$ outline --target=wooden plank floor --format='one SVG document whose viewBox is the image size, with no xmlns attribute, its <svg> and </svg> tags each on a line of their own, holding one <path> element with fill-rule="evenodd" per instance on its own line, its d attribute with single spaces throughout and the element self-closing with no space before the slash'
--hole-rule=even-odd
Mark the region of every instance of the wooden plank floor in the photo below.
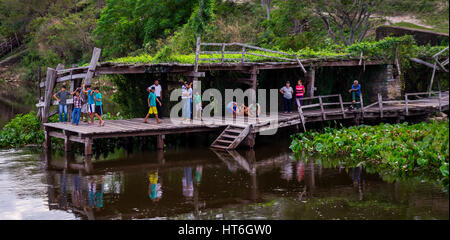
<svg viewBox="0 0 450 240">
<path fill-rule="evenodd" d="M 143 123 L 143 118 L 139 118 L 124 120 L 105 120 L 105 125 L 100 127 L 97 120 L 94 125 L 81 122 L 79 126 L 75 126 L 69 123 L 45 123 L 44 125 L 47 131 L 64 131 L 83 137 L 95 136 L 99 138 L 104 137 L 113 137 L 115 133 L 118 137 L 122 134 L 129 136 L 133 134 L 152 135 L 175 133 L 210 131 L 215 131 L 228 125 L 245 126 L 251 124 L 254 128 L 253 132 L 257 132 L 270 129 L 295 125 L 300 123 L 300 118 L 298 112 L 280 113 L 268 116 L 260 116 L 259 118 L 239 117 L 233 119 L 232 117 L 222 117 L 204 118 L 204 121 L 194 121 L 190 123 L 183 122 L 181 118 L 173 120 L 169 118 L 163 118 L 161 124 L 156 124 L 155 119 L 149 119 L 149 123 Z M 340 108 L 329 108 L 324 110 L 326 118 L 325 120 L 341 119 L 349 119 L 354 118 L 358 113 L 354 111 L 345 110 L 345 118 Z M 437 109 L 439 105 L 438 99 L 428 99 L 423 102 L 409 103 L 408 108 L 411 113 L 423 111 L 430 108 Z M 305 122 L 318 121 L 323 121 L 323 115 L 320 109 L 304 109 Z M 383 113 L 405 114 L 405 104 L 383 104 Z M 379 106 L 375 105 L 365 110 L 366 117 L 380 117 Z M 448 110 L 448 96 L 447 99 L 441 102 L 441 107 Z"/>
</svg>

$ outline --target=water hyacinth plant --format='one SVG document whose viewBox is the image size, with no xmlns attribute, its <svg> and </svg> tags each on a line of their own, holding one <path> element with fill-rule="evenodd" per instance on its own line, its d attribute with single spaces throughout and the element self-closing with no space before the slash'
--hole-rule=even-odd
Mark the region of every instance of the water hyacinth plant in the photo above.
<svg viewBox="0 0 450 240">
<path fill-rule="evenodd" d="M 377 172 L 389 172 L 394 175 L 399 176 L 412 176 L 425 175 L 441 182 L 444 186 L 448 187 L 449 171 L 449 126 L 448 121 L 437 122 L 433 121 L 428 123 L 424 122 L 419 124 L 409 125 L 407 123 L 399 124 L 382 124 L 375 126 L 362 126 L 337 129 L 326 128 L 323 133 L 313 132 L 308 132 L 296 134 L 292 136 L 293 141 L 290 147 L 294 153 L 300 153 L 302 152 L 313 153 L 330 158 L 334 158 L 345 159 L 347 165 L 350 166 L 362 165 L 370 169 L 376 169 Z"/>
</svg>

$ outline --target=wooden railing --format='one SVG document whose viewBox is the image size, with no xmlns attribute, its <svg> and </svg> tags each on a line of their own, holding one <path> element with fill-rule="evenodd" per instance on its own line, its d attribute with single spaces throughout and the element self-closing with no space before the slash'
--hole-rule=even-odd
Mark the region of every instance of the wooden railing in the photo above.
<svg viewBox="0 0 450 240">
<path fill-rule="evenodd" d="M 14 48 L 19 47 L 23 39 L 23 36 L 19 34 L 15 34 L 15 36 L 13 37 L 11 37 L 2 41 L 0 41 L 0 57 L 1 57 L 8 54 L 8 53 L 12 53 Z"/>
<path fill-rule="evenodd" d="M 202 61 L 219 61 L 222 63 L 229 61 L 235 61 L 243 63 L 247 62 L 247 55 L 250 55 L 262 57 L 282 60 L 290 62 L 297 62 L 304 73 L 307 73 L 297 54 L 291 54 L 259 47 L 246 44 L 233 42 L 233 43 L 202 43 L 199 36 L 197 40 L 195 56 L 195 64 L 194 71 L 197 71 L 199 62 Z M 211 46 L 220 47 L 220 50 L 216 51 L 202 51 L 200 46 Z M 274 56 L 267 55 L 248 51 L 249 49 L 264 52 L 278 54 L 286 57 Z M 219 54 L 222 56 L 219 58 L 200 58 L 201 54 Z M 238 47 L 241 49 L 238 51 L 226 51 L 226 47 L 234 47 Z M 229 55 L 231 54 L 240 55 L 240 58 L 226 58 L 227 53 Z"/>
<path fill-rule="evenodd" d="M 446 91 L 442 92 L 435 92 L 405 93 L 405 100 L 383 100 L 382 96 L 379 92 L 376 101 L 366 106 L 364 106 L 362 93 L 360 96 L 360 101 L 355 103 L 351 102 L 343 102 L 341 94 L 328 95 L 308 97 L 303 98 L 304 101 L 317 101 L 319 102 L 302 105 L 299 111 L 302 122 L 304 121 L 304 110 L 306 109 L 319 108 L 323 120 L 327 120 L 326 113 L 327 115 L 326 108 L 330 106 L 339 106 L 332 109 L 334 109 L 341 113 L 343 118 L 346 118 L 346 111 L 344 106 L 347 105 L 360 104 L 360 109 L 355 111 L 362 113 L 362 117 L 364 117 L 368 109 L 373 109 L 373 107 L 378 106 L 379 113 L 381 118 L 385 117 L 384 116 L 384 109 L 383 109 L 386 104 L 404 104 L 405 115 L 409 115 L 409 104 L 416 103 L 425 103 L 429 102 L 434 99 L 437 99 L 438 103 L 438 110 L 442 111 L 443 104 L 443 100 L 447 99 L 447 106 L 448 104 L 448 98 L 449 93 L 450 92 Z M 437 97 L 433 97 L 419 98 L 423 95 L 426 96 L 430 94 Z M 326 101 L 324 100 L 336 99 L 337 97 L 338 101 Z M 412 95 L 420 99 L 411 99 Z"/>
</svg>

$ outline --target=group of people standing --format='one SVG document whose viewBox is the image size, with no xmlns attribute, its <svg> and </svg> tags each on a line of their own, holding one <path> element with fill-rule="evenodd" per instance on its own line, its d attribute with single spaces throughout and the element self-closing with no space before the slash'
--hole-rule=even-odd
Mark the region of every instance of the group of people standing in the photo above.
<svg viewBox="0 0 450 240">
<path fill-rule="evenodd" d="M 285 86 L 284 86 L 280 89 L 280 93 L 283 94 L 283 100 L 284 112 L 286 113 L 290 113 L 291 111 L 292 100 L 294 92 L 294 90 L 291 86 L 289 81 L 287 81 Z M 298 80 L 297 84 L 295 87 L 295 101 L 298 109 L 302 106 L 305 92 L 305 88 L 301 80 Z"/>
<path fill-rule="evenodd" d="M 280 89 L 280 92 L 283 96 L 283 107 L 284 113 L 290 113 L 291 111 L 292 100 L 294 92 L 294 90 L 291 86 L 289 81 L 287 81 L 285 86 Z M 360 109 L 360 103 L 361 90 L 361 86 L 356 79 L 348 92 L 352 94 L 352 105 L 349 110 L 354 110 L 356 104 L 356 109 Z M 305 92 L 305 88 L 303 85 L 301 80 L 297 80 L 299 81 L 295 87 L 295 100 L 298 110 L 303 104 L 303 100 Z"/>
<path fill-rule="evenodd" d="M 54 99 L 58 101 L 59 109 L 59 122 L 67 123 L 68 119 L 68 113 L 67 100 L 69 96 L 73 96 L 72 124 L 75 125 L 79 125 L 80 119 L 85 122 L 89 124 L 94 124 L 94 119 L 96 116 L 99 120 L 99 125 L 102 126 L 104 125 L 104 121 L 102 118 L 103 112 L 103 108 L 102 95 L 96 86 L 93 90 L 90 85 L 84 85 L 83 83 L 82 88 L 78 88 L 72 92 L 68 92 L 65 85 L 62 86 L 60 91 L 59 91 L 53 95 Z M 88 122 L 88 117 L 90 118 L 90 122 Z"/>
</svg>

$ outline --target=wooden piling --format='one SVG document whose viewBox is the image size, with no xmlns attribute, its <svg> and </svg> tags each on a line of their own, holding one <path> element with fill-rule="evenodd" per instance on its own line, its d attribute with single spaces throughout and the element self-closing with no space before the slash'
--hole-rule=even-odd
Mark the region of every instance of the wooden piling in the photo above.
<svg viewBox="0 0 450 240">
<path fill-rule="evenodd" d="M 165 135 L 158 135 L 157 138 L 157 149 L 159 150 L 163 150 L 164 148 L 164 143 Z"/>
</svg>

